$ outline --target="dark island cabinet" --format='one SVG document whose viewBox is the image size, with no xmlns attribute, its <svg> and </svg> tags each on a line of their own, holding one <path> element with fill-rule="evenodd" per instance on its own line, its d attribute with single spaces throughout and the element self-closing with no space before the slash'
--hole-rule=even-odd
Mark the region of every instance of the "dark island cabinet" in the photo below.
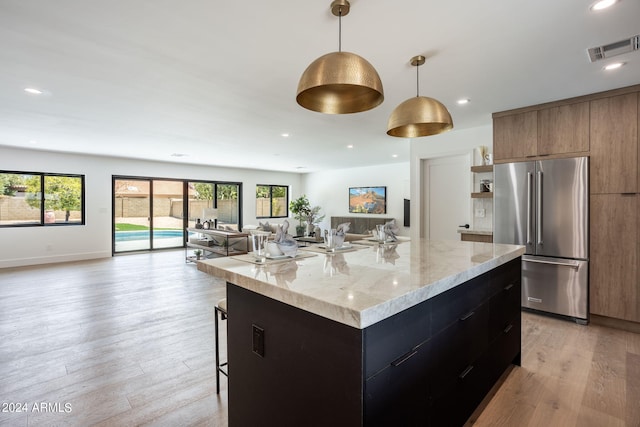
<svg viewBox="0 0 640 427">
<path fill-rule="evenodd" d="M 452 289 L 364 329 L 358 329 L 317 316 L 232 285 L 228 284 L 229 322 L 229 423 L 230 427 L 250 425 L 268 420 L 279 426 L 457 426 L 463 425 L 510 364 L 520 365 L 521 339 L 520 283 L 521 259 L 517 258 Z M 264 329 L 265 356 L 251 354 L 251 325 Z"/>
<path fill-rule="evenodd" d="M 428 340 L 414 344 L 412 351 L 391 362 L 381 371 L 365 381 L 365 426 L 462 426 L 510 364 L 520 365 L 521 339 L 521 314 L 520 309 L 521 287 L 520 258 L 427 301 L 430 305 L 430 319 L 431 331 Z M 419 306 L 406 311 L 422 310 Z M 385 321 L 373 326 L 381 328 Z M 423 334 L 415 335 L 417 339 L 424 338 Z"/>
</svg>

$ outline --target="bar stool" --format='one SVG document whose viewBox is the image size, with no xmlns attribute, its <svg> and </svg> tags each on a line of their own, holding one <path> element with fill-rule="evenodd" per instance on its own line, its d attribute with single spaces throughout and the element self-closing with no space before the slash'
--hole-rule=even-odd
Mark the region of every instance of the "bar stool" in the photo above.
<svg viewBox="0 0 640 427">
<path fill-rule="evenodd" d="M 227 366 L 227 362 L 220 364 L 219 347 L 219 321 L 218 316 L 220 316 L 220 320 L 227 320 L 227 302 L 226 298 L 223 299 L 221 299 L 215 307 L 215 352 L 216 374 L 216 390 L 218 395 L 220 392 L 220 375 L 221 373 L 227 377 L 228 377 L 228 373 L 222 368 Z"/>
</svg>

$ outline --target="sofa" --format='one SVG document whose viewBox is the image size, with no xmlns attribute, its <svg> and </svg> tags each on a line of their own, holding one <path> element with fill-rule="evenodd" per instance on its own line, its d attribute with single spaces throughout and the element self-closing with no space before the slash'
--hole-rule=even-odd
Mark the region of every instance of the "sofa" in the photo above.
<svg viewBox="0 0 640 427">
<path fill-rule="evenodd" d="M 278 223 L 274 222 L 270 222 L 269 220 L 260 221 L 257 225 L 254 224 L 244 225 L 241 232 L 248 233 L 252 233 L 250 232 L 256 230 L 267 231 L 271 231 L 274 235 L 277 229 L 277 226 L 282 226 L 284 222 L 284 219 Z M 295 235 L 295 229 L 296 223 L 292 224 L 289 220 L 289 228 L 288 233 L 294 235 Z"/>
<path fill-rule="evenodd" d="M 383 225 L 395 218 L 367 217 L 339 216 L 331 216 L 331 228 L 337 228 L 338 225 L 346 222 L 350 223 L 349 231 L 345 237 L 345 241 L 351 241 L 360 240 L 373 237 L 372 230 L 375 230 L 377 225 Z"/>
</svg>

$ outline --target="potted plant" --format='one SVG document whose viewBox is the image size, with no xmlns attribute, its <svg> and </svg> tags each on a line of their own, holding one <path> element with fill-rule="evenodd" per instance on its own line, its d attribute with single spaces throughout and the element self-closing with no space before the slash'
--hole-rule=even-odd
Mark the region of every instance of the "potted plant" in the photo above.
<svg viewBox="0 0 640 427">
<path fill-rule="evenodd" d="M 197 249 L 195 251 L 194 249 L 194 254 L 196 258 L 196 260 L 200 260 L 203 252 L 201 251 L 203 250 Z"/>
<path fill-rule="evenodd" d="M 311 207 L 310 203 L 306 195 L 303 195 L 297 199 L 290 202 L 289 208 L 292 213 L 294 213 L 294 218 L 299 220 L 299 224 L 296 228 L 296 236 L 310 235 L 313 230 L 314 226 L 324 219 L 325 215 L 320 215 L 321 208 L 318 206 Z M 305 231 L 305 226 L 302 222 L 306 222 L 306 234 Z"/>
<path fill-rule="evenodd" d="M 307 223 L 307 235 L 311 235 L 314 230 L 314 226 L 320 223 L 324 219 L 325 215 L 320 215 L 321 208 L 318 206 L 314 206 L 309 212 L 306 216 L 305 220 Z"/>
<path fill-rule="evenodd" d="M 295 219 L 299 220 L 299 224 L 296 228 L 296 236 L 300 236 L 304 235 L 305 228 L 303 223 L 307 218 L 311 211 L 310 203 L 306 195 L 303 195 L 296 199 L 291 201 L 289 205 L 289 209 L 294 215 Z"/>
</svg>

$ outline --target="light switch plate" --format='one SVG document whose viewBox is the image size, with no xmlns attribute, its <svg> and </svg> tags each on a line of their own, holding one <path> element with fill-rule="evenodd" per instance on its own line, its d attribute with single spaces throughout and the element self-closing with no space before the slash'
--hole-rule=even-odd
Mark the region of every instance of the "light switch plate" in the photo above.
<svg viewBox="0 0 640 427">
<path fill-rule="evenodd" d="M 475 209 L 475 217 L 482 218 L 486 217 L 485 216 L 485 209 Z"/>
</svg>

